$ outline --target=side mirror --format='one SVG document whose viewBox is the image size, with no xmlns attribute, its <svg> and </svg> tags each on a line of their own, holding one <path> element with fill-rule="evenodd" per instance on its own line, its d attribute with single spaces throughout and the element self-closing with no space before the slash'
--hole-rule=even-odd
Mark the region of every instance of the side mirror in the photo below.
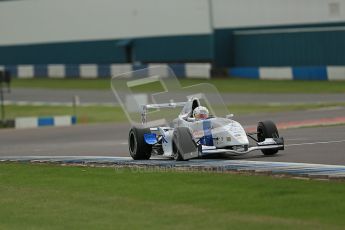
<svg viewBox="0 0 345 230">
<path fill-rule="evenodd" d="M 234 114 L 229 114 L 225 116 L 227 117 L 225 118 L 230 119 L 234 117 Z"/>
</svg>

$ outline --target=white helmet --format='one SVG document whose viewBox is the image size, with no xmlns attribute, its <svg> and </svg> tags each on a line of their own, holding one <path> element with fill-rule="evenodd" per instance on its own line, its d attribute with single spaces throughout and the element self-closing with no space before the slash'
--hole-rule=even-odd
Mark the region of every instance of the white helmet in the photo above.
<svg viewBox="0 0 345 230">
<path fill-rule="evenodd" d="M 204 120 L 208 118 L 209 116 L 209 112 L 207 108 L 202 106 L 199 106 L 195 108 L 193 112 L 193 117 L 197 120 Z"/>
</svg>

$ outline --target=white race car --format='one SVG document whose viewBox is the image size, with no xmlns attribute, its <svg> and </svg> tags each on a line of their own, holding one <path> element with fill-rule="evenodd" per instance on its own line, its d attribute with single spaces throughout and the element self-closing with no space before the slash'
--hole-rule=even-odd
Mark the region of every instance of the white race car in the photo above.
<svg viewBox="0 0 345 230">
<path fill-rule="evenodd" d="M 263 121 L 258 123 L 257 132 L 253 133 L 246 133 L 241 124 L 231 119 L 232 115 L 230 115 L 225 118 L 211 116 L 207 119 L 203 120 L 196 120 L 193 117 L 193 110 L 201 104 L 199 98 L 191 98 L 186 102 L 159 104 L 149 104 L 143 106 L 142 118 L 142 122 L 145 123 L 147 118 L 147 111 L 150 109 L 169 108 L 184 107 L 176 119 L 173 120 L 171 127 L 158 127 L 146 128 L 132 127 L 129 133 L 128 146 L 129 144 L 129 153 L 134 160 L 147 160 L 153 155 L 159 155 L 173 158 L 176 160 L 187 160 L 213 154 L 242 155 L 255 150 L 261 150 L 264 155 L 274 155 L 280 150 L 284 150 L 284 139 L 279 136 L 276 126 L 272 121 Z M 251 147 L 248 137 L 257 143 Z"/>
</svg>

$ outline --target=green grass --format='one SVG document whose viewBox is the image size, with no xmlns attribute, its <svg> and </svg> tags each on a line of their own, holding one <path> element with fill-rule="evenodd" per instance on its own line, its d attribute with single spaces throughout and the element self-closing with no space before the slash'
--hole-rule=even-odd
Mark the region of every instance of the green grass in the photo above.
<svg viewBox="0 0 345 230">
<path fill-rule="evenodd" d="M 93 80 L 85 79 L 13 79 L 11 86 L 15 87 L 14 88 L 18 87 L 27 88 L 39 88 L 62 89 L 104 89 L 109 90 L 111 89 L 110 84 L 110 79 L 97 79 Z"/>
<path fill-rule="evenodd" d="M 0 163 L 0 229 L 230 229 L 343 229 L 345 225 L 344 213 L 345 209 L 345 183 L 337 182 L 307 181 L 259 176 L 251 176 L 201 172 L 175 172 L 128 169 L 74 167 L 66 167 L 47 165 L 13 164 Z"/>
<path fill-rule="evenodd" d="M 335 106 L 345 106 L 345 103 L 326 103 L 324 104 L 302 104 L 280 105 L 235 104 L 228 107 L 230 112 L 236 115 L 240 115 L 258 113 L 272 113 L 292 111 L 298 111 L 312 109 L 327 108 Z M 128 120 L 120 107 L 98 106 L 90 106 L 84 107 L 82 106 L 77 108 L 78 123 L 88 123 L 111 122 L 124 122 Z M 40 116 L 72 115 L 74 114 L 73 108 L 68 106 L 37 106 L 7 105 L 5 108 L 7 119 L 13 119 L 17 117 Z M 160 118 L 167 112 L 171 118 L 171 110 L 163 110 L 157 115 L 160 117 L 147 115 L 149 119 Z M 174 110 L 174 113 L 178 114 L 180 110 Z"/>
<path fill-rule="evenodd" d="M 334 103 L 330 104 L 303 104 L 281 105 L 276 105 L 236 104 L 229 106 L 229 111 L 232 113 L 241 115 L 245 114 L 262 113 L 273 113 L 291 111 L 298 111 L 312 109 L 326 108 L 334 106 L 345 106 L 345 104 L 341 103 Z M 78 123 L 114 122 L 122 122 L 126 121 L 125 115 L 120 107 L 98 106 L 89 106 L 87 107 L 78 107 L 77 111 Z M 44 116 L 67 115 L 73 115 L 73 111 L 72 107 L 64 106 L 32 106 L 10 105 L 6 105 L 6 118 L 11 119 L 18 117 L 35 116 Z M 168 112 L 170 110 L 163 110 L 160 114 L 164 113 L 164 111 Z"/>
<path fill-rule="evenodd" d="M 202 80 L 197 80 L 187 79 L 182 81 L 182 85 L 191 85 L 200 82 L 210 83 L 215 85 L 220 92 L 239 93 L 345 93 L 345 81 L 338 82 L 320 81 L 304 81 L 270 80 L 257 80 L 229 78 L 227 79 L 215 79 L 210 81 Z"/>
<path fill-rule="evenodd" d="M 245 79 L 227 78 L 225 79 L 199 80 L 195 79 L 181 79 L 182 86 L 188 86 L 200 83 L 210 83 L 216 86 L 220 92 L 241 93 L 345 93 L 345 81 L 334 82 L 324 81 L 287 81 L 281 80 L 277 81 L 267 80 L 255 80 Z M 13 87 L 38 88 L 71 89 L 99 89 L 110 90 L 110 79 L 85 80 L 77 79 L 14 79 L 12 83 Z M 154 91 L 160 87 L 157 83 L 152 85 L 144 86 L 140 89 L 143 91 Z"/>
<path fill-rule="evenodd" d="M 229 105 L 228 108 L 231 113 L 242 115 L 246 114 L 265 113 L 275 113 L 282 112 L 297 111 L 301 111 L 317 109 L 328 108 L 340 106 L 345 106 L 345 102 L 343 103 L 326 103 L 304 104 L 271 104 L 239 104 Z"/>
<path fill-rule="evenodd" d="M 125 115 L 120 107 L 98 106 L 90 106 L 86 107 L 78 107 L 76 114 L 78 119 L 78 123 L 86 123 L 109 122 L 122 122 L 127 121 Z M 12 119 L 18 117 L 43 116 L 71 115 L 75 115 L 74 114 L 73 108 L 68 106 L 33 106 L 11 105 L 6 105 L 6 119 Z"/>
</svg>

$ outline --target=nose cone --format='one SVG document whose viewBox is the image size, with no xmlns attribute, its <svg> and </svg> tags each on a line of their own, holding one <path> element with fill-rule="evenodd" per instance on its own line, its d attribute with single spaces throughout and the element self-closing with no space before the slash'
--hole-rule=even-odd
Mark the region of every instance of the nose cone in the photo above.
<svg viewBox="0 0 345 230">
<path fill-rule="evenodd" d="M 248 145 L 249 143 L 249 141 L 246 135 L 247 134 L 233 134 L 235 135 L 231 135 L 232 139 L 231 144 L 234 145 Z"/>
<path fill-rule="evenodd" d="M 249 143 L 249 141 L 245 131 L 241 125 L 237 122 L 234 121 L 229 127 L 229 132 L 232 138 L 232 144 L 235 145 L 248 145 Z"/>
<path fill-rule="evenodd" d="M 248 145 L 249 141 L 245 131 L 242 127 L 238 122 L 233 121 L 233 122 L 223 125 L 213 129 L 212 132 L 214 138 L 216 138 L 215 145 L 218 147 L 222 147 L 238 145 Z"/>
</svg>

